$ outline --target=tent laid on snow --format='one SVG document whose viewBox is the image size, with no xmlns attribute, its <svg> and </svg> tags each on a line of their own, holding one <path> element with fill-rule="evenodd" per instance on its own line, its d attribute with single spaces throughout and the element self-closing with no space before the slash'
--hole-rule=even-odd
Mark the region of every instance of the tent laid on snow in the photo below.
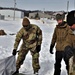
<svg viewBox="0 0 75 75">
<path fill-rule="evenodd" d="M 15 56 L 9 56 L 9 57 L 2 59 L 0 59 L 0 75 L 12 75 L 16 70 L 16 65 Z"/>
</svg>

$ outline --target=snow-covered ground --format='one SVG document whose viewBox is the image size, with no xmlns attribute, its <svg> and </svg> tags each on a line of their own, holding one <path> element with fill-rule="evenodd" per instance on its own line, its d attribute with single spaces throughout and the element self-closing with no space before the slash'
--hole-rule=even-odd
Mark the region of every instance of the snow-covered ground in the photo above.
<svg viewBox="0 0 75 75">
<path fill-rule="evenodd" d="M 55 58 L 55 54 L 52 55 L 52 54 L 49 53 L 49 49 L 50 43 L 52 36 L 56 23 L 56 21 L 52 20 L 44 19 L 43 18 L 44 22 L 43 24 L 42 20 L 38 20 L 30 19 L 30 21 L 32 24 L 36 24 L 37 25 L 42 29 L 43 35 L 43 40 L 40 54 L 40 58 L 39 61 L 40 59 L 40 64 L 41 68 L 39 72 L 39 75 L 53 75 L 54 69 Z M 12 36 L 8 34 L 14 34 L 12 33 L 16 34 L 18 30 L 22 27 L 22 20 L 14 20 L 16 21 L 10 20 L 0 20 L 0 29 L 4 29 L 7 34 L 6 36 L 0 36 L 0 59 L 6 58 L 7 57 L 11 55 L 12 55 L 13 46 L 15 41 L 15 35 L 12 35 Z M 25 73 L 26 72 L 33 73 L 32 64 L 32 58 L 30 52 L 29 52 L 26 57 L 26 60 L 25 60 L 23 65 L 21 66 L 20 71 L 20 72 Z M 61 69 L 62 69 L 61 75 L 67 75 L 66 72 L 64 61 L 62 61 L 62 65 L 63 65 Z M 54 47 L 54 54 L 55 53 L 55 49 Z M 20 48 L 20 45 L 19 46 Z"/>
</svg>

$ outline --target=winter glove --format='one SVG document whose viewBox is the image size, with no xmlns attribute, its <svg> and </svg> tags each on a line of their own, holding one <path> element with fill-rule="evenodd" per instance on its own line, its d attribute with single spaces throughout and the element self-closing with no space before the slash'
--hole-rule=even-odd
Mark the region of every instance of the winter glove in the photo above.
<svg viewBox="0 0 75 75">
<path fill-rule="evenodd" d="M 51 44 L 50 49 L 50 53 L 53 54 L 53 49 L 54 45 Z"/>
<path fill-rule="evenodd" d="M 64 58 L 67 60 L 69 60 L 70 57 L 73 56 L 74 52 L 72 47 L 68 46 L 66 46 L 64 52 Z"/>
<path fill-rule="evenodd" d="M 12 54 L 15 55 L 16 55 L 17 52 L 16 49 L 13 49 L 13 50 Z"/>
<path fill-rule="evenodd" d="M 40 52 L 41 48 L 41 45 L 39 45 L 36 47 L 36 51 L 39 52 Z"/>
</svg>

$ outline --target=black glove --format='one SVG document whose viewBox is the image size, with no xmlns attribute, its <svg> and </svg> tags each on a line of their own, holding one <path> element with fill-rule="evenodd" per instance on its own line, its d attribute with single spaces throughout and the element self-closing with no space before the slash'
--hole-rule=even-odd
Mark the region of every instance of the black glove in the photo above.
<svg viewBox="0 0 75 75">
<path fill-rule="evenodd" d="M 36 47 L 36 51 L 39 52 L 40 52 L 41 48 L 41 45 L 39 45 Z"/>
<path fill-rule="evenodd" d="M 74 52 L 73 48 L 69 46 L 66 46 L 64 50 L 64 58 L 67 60 L 69 60 L 70 57 L 73 56 Z"/>
<path fill-rule="evenodd" d="M 13 50 L 12 54 L 15 55 L 16 55 L 17 52 L 16 49 L 13 49 Z"/>
<path fill-rule="evenodd" d="M 54 45 L 51 44 L 50 49 L 50 53 L 53 54 L 53 49 Z"/>
</svg>

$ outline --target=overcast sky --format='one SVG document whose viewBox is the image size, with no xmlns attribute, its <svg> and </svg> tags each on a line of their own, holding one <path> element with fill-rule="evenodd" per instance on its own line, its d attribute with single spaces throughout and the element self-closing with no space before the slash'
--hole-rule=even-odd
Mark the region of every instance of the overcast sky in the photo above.
<svg viewBox="0 0 75 75">
<path fill-rule="evenodd" d="M 61 11 L 62 10 L 67 11 L 67 1 L 69 1 L 69 11 L 72 10 L 74 10 L 75 9 L 74 5 L 75 1 L 74 3 L 75 0 L 16 0 L 16 4 L 17 2 L 16 7 L 18 8 L 28 10 L 40 10 L 44 11 L 42 10 L 48 11 L 46 10 L 51 11 Z M 14 0 L 0 0 L 0 6 L 3 7 L 14 7 Z"/>
</svg>

